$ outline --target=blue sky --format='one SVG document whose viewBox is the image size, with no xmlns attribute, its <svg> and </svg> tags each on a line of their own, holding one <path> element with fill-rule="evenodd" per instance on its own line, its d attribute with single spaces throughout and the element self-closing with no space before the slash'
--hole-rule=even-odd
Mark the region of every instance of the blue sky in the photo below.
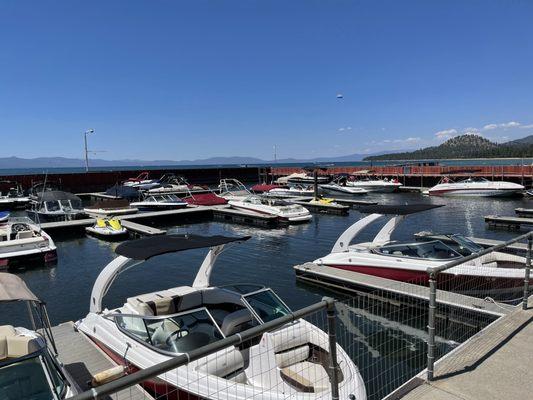
<svg viewBox="0 0 533 400">
<path fill-rule="evenodd" d="M 89 142 L 99 158 L 184 159 L 239 155 L 272 158 L 274 144 L 280 157 L 308 157 L 340 155 L 427 146 L 464 132 L 478 132 L 491 139 L 501 141 L 533 134 L 533 1 L 215 1 L 109 1 L 40 1 L 5 0 L 0 3 L 0 156 L 38 157 L 43 156 L 82 157 L 82 131 L 96 129 Z"/>
</svg>

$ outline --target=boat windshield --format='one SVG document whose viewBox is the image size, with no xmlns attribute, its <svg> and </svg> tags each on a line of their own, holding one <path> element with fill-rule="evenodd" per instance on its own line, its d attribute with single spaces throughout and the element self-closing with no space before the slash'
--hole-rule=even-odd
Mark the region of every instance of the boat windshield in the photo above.
<svg viewBox="0 0 533 400">
<path fill-rule="evenodd" d="M 390 256 L 401 257 L 418 258 L 440 260 L 445 260 L 458 258 L 462 256 L 450 247 L 439 240 L 421 243 L 397 244 L 384 246 L 374 249 L 377 253 Z"/>
<path fill-rule="evenodd" d="M 480 177 L 471 177 L 459 182 L 462 183 L 472 183 L 489 182 L 486 178 Z"/>
<path fill-rule="evenodd" d="M 45 202 L 46 210 L 49 212 L 59 211 L 61 208 L 58 202 L 59 201 L 47 201 Z"/>
<path fill-rule="evenodd" d="M 284 316 L 290 313 L 291 311 L 271 289 L 267 288 L 244 295 L 243 300 L 257 316 L 261 322 L 265 323 Z"/>
<path fill-rule="evenodd" d="M 114 315 L 117 326 L 128 334 L 133 336 L 137 339 L 164 351 L 174 353 L 184 353 L 217 341 L 224 337 L 209 313 L 205 308 L 201 308 L 174 315 L 158 317 L 152 317 L 136 315 Z"/>
<path fill-rule="evenodd" d="M 477 253 L 483 250 L 484 248 L 471 240 L 462 235 L 458 234 L 448 235 L 449 238 L 459 245 L 459 251 L 462 252 L 461 250 L 466 250 L 470 252 L 471 253 Z"/>
<path fill-rule="evenodd" d="M 41 353 L 30 357 L 24 358 L 18 361 L 7 363 L 0 363 L 0 398 L 8 400 L 30 399 L 43 400 L 53 400 L 62 394 L 65 388 L 65 384 L 62 377 L 56 367 L 48 357 L 48 356 Z"/>
</svg>

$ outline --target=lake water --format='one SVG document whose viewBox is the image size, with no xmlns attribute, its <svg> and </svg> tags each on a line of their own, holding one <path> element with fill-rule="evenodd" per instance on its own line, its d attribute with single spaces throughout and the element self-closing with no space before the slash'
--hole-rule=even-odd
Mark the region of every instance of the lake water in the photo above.
<svg viewBox="0 0 533 400">
<path fill-rule="evenodd" d="M 313 286 L 297 283 L 292 267 L 315 259 L 328 253 L 341 232 L 362 216 L 356 211 L 351 211 L 349 216 L 314 215 L 313 220 L 307 224 L 270 229 L 216 222 L 206 222 L 168 227 L 170 233 L 194 233 L 202 235 L 251 235 L 251 239 L 244 243 L 231 246 L 220 256 L 212 277 L 212 284 L 219 285 L 241 282 L 263 284 L 271 287 L 295 310 L 320 300 L 325 295 L 338 296 L 330 291 Z M 91 237 L 80 236 L 76 237 L 64 236 L 56 239 L 58 250 L 58 262 L 55 267 L 29 270 L 18 272 L 32 290 L 47 303 L 52 324 L 81 318 L 88 312 L 90 292 L 97 275 L 106 264 L 114 258 L 114 249 L 118 243 L 107 243 Z M 492 214 L 513 215 L 516 207 L 531 207 L 531 202 L 527 198 L 511 199 L 471 199 L 426 197 L 416 193 L 401 194 L 380 194 L 368 195 L 365 199 L 391 204 L 422 203 L 445 204 L 445 207 L 435 209 L 408 217 L 392 237 L 398 239 L 410 239 L 414 233 L 424 230 L 446 233 L 461 233 L 465 235 L 507 240 L 518 233 L 487 230 L 482 216 Z M 193 250 L 185 252 L 157 257 L 121 275 L 111 288 L 103 303 L 109 307 L 121 305 L 128 296 L 191 283 L 205 254 L 205 250 Z M 413 332 L 398 331 L 378 319 L 374 320 L 363 319 L 374 331 L 378 330 L 386 336 L 394 334 L 399 343 L 408 343 L 417 353 L 405 367 L 407 371 L 414 372 L 421 369 L 425 361 L 423 357 L 424 346 L 423 335 Z M 365 375 L 377 373 L 374 367 L 368 368 L 361 364 L 369 361 L 383 363 L 394 362 L 397 355 L 380 348 L 378 343 L 374 343 L 372 357 L 363 352 L 372 350 L 363 345 L 355 356 Z M 15 325 L 27 322 L 13 307 L 6 307 L 0 314 L 0 324 L 8 322 Z M 373 232 L 367 232 L 366 237 L 371 240 Z M 452 345 L 441 349 L 446 352 Z M 367 327 L 360 332 L 369 332 Z"/>
</svg>

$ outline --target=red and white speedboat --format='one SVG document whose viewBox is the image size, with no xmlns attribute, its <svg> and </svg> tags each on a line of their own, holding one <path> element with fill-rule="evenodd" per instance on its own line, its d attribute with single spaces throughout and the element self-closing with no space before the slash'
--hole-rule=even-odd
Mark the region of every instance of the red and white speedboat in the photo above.
<svg viewBox="0 0 533 400">
<path fill-rule="evenodd" d="M 457 182 L 455 182 L 446 176 L 435 186 L 428 190 L 428 194 L 432 196 L 458 196 L 481 197 L 504 197 L 514 195 L 525 190 L 524 186 L 515 183 L 503 181 L 490 181 L 481 177 L 473 177 Z"/>
<path fill-rule="evenodd" d="M 446 244 L 438 240 L 423 242 L 400 242 L 391 240 L 391 234 L 400 223 L 408 214 L 429 210 L 439 205 L 416 205 L 390 206 L 374 206 L 364 207 L 363 212 L 370 214 L 349 227 L 338 239 L 332 249 L 331 253 L 314 261 L 314 263 L 322 266 L 342 269 L 398 281 L 422 284 L 427 284 L 428 280 L 427 268 L 437 267 L 480 251 L 481 247 L 461 235 L 450 235 L 449 238 L 454 241 L 455 245 Z M 447 270 L 439 275 L 439 288 L 475 295 L 479 290 L 492 290 L 494 294 L 515 293 L 523 288 L 525 258 L 500 252 L 493 252 Z M 353 242 L 363 230 L 389 213 L 390 219 L 376 235 L 371 242 Z"/>
<path fill-rule="evenodd" d="M 252 284 L 212 287 L 209 280 L 216 260 L 226 244 L 246 241 L 250 237 L 238 237 L 183 235 L 166 235 L 125 242 L 115 249 L 119 255 L 101 271 L 92 289 L 89 315 L 76 323 L 77 328 L 88 336 L 112 358 L 118 363 L 127 364 L 133 371 L 148 368 L 207 345 L 286 315 L 292 312 L 272 289 Z M 328 373 L 329 348 L 327 334 L 315 325 L 301 319 L 264 334 L 259 338 L 226 348 L 163 374 L 143 384 L 157 395 L 169 399 L 182 399 L 245 400 L 249 399 L 280 400 L 288 398 L 299 400 L 332 399 Z M 198 248 L 210 248 L 192 284 L 170 288 L 151 293 L 133 294 L 121 307 L 110 309 L 103 307 L 102 300 L 111 285 L 120 274 L 155 256 Z M 366 394 L 363 381 L 357 367 L 342 348 L 337 344 L 339 374 L 341 379 L 339 386 L 340 398 L 366 400 Z"/>
</svg>

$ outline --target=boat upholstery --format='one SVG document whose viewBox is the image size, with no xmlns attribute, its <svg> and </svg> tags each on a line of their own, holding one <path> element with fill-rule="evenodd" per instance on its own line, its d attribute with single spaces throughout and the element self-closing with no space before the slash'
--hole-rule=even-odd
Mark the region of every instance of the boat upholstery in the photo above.
<svg viewBox="0 0 533 400">
<path fill-rule="evenodd" d="M 0 326 L 0 360 L 3 360 L 7 358 L 16 358 L 24 356 L 37 351 L 40 347 L 37 339 L 27 336 L 17 334 L 15 329 L 10 325 Z"/>
<path fill-rule="evenodd" d="M 281 373 L 282 377 L 295 387 L 304 392 L 318 392 L 328 390 L 330 386 L 329 377 L 324 367 L 320 364 L 312 363 L 308 361 L 304 361 L 281 369 Z"/>
<path fill-rule="evenodd" d="M 229 336 L 244 329 L 242 328 L 252 322 L 252 317 L 251 312 L 247 309 L 241 309 L 228 314 L 223 320 L 221 326 L 222 331 L 225 336 Z"/>
<path fill-rule="evenodd" d="M 221 377 L 226 377 L 235 373 L 244 368 L 244 359 L 242 353 L 232 346 L 221 351 L 210 355 L 199 360 L 198 363 L 197 370 L 208 374 L 212 374 Z"/>
<path fill-rule="evenodd" d="M 173 314 L 185 310 L 200 307 L 203 303 L 202 292 L 198 291 L 193 291 L 195 292 L 186 293 L 182 295 L 162 295 L 163 292 L 146 294 L 126 299 L 128 304 L 141 315 L 152 315 L 156 316 Z"/>
<path fill-rule="evenodd" d="M 279 368 L 284 368 L 297 363 L 302 362 L 308 359 L 310 354 L 310 348 L 308 344 L 293 348 L 286 351 L 280 352 L 275 355 L 277 364 Z"/>
</svg>

